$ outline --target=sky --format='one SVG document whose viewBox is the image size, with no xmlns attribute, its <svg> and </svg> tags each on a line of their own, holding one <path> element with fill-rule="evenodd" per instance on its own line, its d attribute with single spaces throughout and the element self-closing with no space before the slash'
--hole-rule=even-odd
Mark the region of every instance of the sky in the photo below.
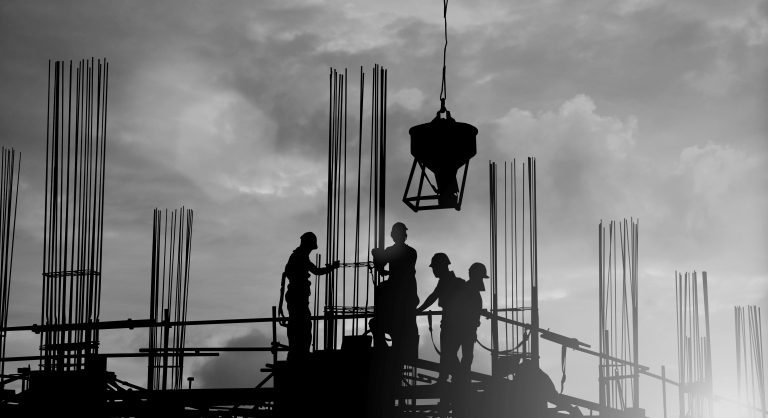
<svg viewBox="0 0 768 418">
<path fill-rule="evenodd" d="M 44 199 L 47 61 L 106 57 L 110 63 L 102 320 L 148 317 L 152 209 L 188 207 L 195 211 L 188 319 L 266 317 L 278 299 L 282 269 L 303 232 L 315 231 L 323 248 L 325 237 L 329 68 L 350 70 L 350 128 L 357 125 L 360 66 L 366 71 L 367 97 L 372 66 L 379 63 L 388 70 L 387 224 L 401 220 L 409 227 L 408 243 L 418 251 L 417 278 L 420 299 L 424 300 L 437 283 L 428 266 L 432 253 L 447 252 L 455 272 L 464 278 L 471 262 L 489 263 L 488 164 L 537 157 L 538 245 L 542 326 L 596 346 L 598 329 L 597 228 L 600 221 L 639 219 L 640 361 L 658 374 L 663 364 L 676 381 L 674 272 L 708 271 L 715 393 L 735 399 L 733 305 L 768 307 L 768 11 L 768 2 L 751 0 L 500 1 L 496 0 L 452 1 L 448 8 L 447 103 L 454 118 L 478 127 L 478 155 L 470 162 L 463 209 L 413 213 L 400 201 L 411 164 L 408 128 L 430 121 L 439 107 L 443 34 L 441 1 L 307 1 L 1 2 L 0 8 L 0 143 L 23 153 L 9 325 L 39 323 Z M 239 387 L 257 385 L 266 356 L 232 353 L 188 362 L 184 374 L 195 377 L 195 387 Z M 189 328 L 187 346 L 262 345 L 272 339 L 269 327 L 234 325 Z M 569 351 L 565 394 L 597 400 L 597 361 L 585 355 Z M 101 352 L 133 352 L 147 345 L 146 330 L 102 332 Z M 113 359 L 108 366 L 124 380 L 145 385 L 145 362 L 139 359 Z M 661 384 L 643 377 L 640 399 L 649 416 L 661 416 Z M 39 341 L 33 333 L 10 334 L 7 355 L 35 355 Z M 559 347 L 542 343 L 542 367 L 556 383 L 560 380 Z M 427 358 L 437 359 L 422 320 L 420 352 Z M 489 356 L 476 348 L 475 370 L 489 370 Z M 349 129 L 350 151 L 357 150 L 357 130 Z M 727 404 L 718 405 L 720 416 L 736 416 Z M 479 330 L 480 341 L 489 341 L 486 325 Z M 668 402 L 669 416 L 677 416 L 677 406 Z M 676 399 L 676 391 L 668 387 L 667 399 Z"/>
</svg>

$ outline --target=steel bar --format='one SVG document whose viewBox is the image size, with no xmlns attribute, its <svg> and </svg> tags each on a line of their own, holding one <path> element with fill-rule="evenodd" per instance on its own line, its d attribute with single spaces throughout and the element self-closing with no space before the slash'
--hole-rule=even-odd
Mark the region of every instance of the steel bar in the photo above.
<svg viewBox="0 0 768 418">
<path fill-rule="evenodd" d="M 640 368 L 631 366 L 639 364 L 639 348 L 638 274 L 638 221 L 632 218 L 618 222 L 612 221 L 605 227 L 601 220 L 598 226 L 598 239 L 599 343 L 600 353 L 623 359 L 622 363 L 601 360 L 599 366 L 599 388 L 600 404 L 623 410 L 628 407 L 639 408 L 639 382 Z M 619 261 L 621 265 L 619 274 Z"/>
<path fill-rule="evenodd" d="M 170 348 L 166 350 L 161 348 L 154 349 L 144 348 L 139 349 L 139 353 L 144 353 L 168 351 L 175 352 L 259 352 L 288 351 L 288 349 L 284 347 L 275 348 L 269 347 L 185 347 L 183 348 Z"/>
<path fill-rule="evenodd" d="M 111 358 L 149 357 L 152 353 L 103 353 L 93 354 L 96 356 Z M 40 360 L 45 358 L 45 356 L 23 356 L 21 357 L 8 357 L 0 358 L 0 362 L 8 362 L 27 361 Z M 194 357 L 203 357 L 218 356 L 218 353 L 173 353 L 177 356 Z M 75 354 L 69 355 L 65 354 L 58 357 L 69 359 L 75 359 L 81 357 L 81 355 Z"/>
<path fill-rule="evenodd" d="M 149 390 L 179 389 L 183 386 L 182 382 L 184 359 L 174 350 L 184 348 L 188 305 L 193 223 L 193 210 L 183 208 L 171 211 L 165 210 L 165 217 L 159 209 L 153 211 L 153 239 L 151 263 L 150 288 L 149 351 L 147 357 L 147 385 Z"/>
<path fill-rule="evenodd" d="M 46 370 L 82 369 L 84 356 L 98 352 L 98 344 L 80 344 L 98 342 L 98 331 L 94 328 L 55 328 L 62 325 L 97 323 L 100 311 L 101 265 L 103 238 L 103 225 L 108 69 L 106 61 L 92 59 L 79 61 L 75 69 L 74 63 L 55 62 L 52 69 L 49 61 L 45 188 L 43 282 L 41 313 L 41 325 L 54 328 L 40 328 L 41 367 Z"/>
<path fill-rule="evenodd" d="M 734 308 L 735 317 L 738 396 L 737 400 L 740 410 L 744 405 L 748 410 L 761 411 L 762 416 L 766 415 L 765 409 L 766 405 L 765 392 L 760 308 L 753 306 L 742 307 L 738 306 Z M 742 403 L 742 387 L 745 393 L 744 399 L 746 405 Z"/>
<path fill-rule="evenodd" d="M 360 247 L 360 201 L 362 157 L 362 137 L 363 115 L 364 91 L 364 75 L 363 68 L 361 65 L 360 72 L 360 85 L 359 92 L 360 96 L 359 111 L 358 155 L 357 185 L 356 202 L 355 229 L 354 260 L 354 264 L 357 265 L 360 263 L 359 255 Z M 360 276 L 359 271 L 355 268 L 353 282 L 353 298 L 355 307 L 359 307 Z M 355 320 L 353 333 L 359 335 L 359 321 Z"/>
<path fill-rule="evenodd" d="M 17 163 L 15 150 L 2 147 L 0 154 L 0 326 L 4 330 L 7 326 L 10 298 L 10 288 L 12 276 L 16 218 L 17 211 L 21 162 L 21 153 L 19 153 L 19 159 Z M 0 334 L 0 357 L 5 357 L 7 337 L 7 331 L 3 330 Z M 4 363 L 0 367 L 0 375 L 5 375 Z M 15 171 L 16 186 L 14 190 L 14 170 Z M 4 390 L 5 382 L 0 387 L 0 391 Z"/>
</svg>

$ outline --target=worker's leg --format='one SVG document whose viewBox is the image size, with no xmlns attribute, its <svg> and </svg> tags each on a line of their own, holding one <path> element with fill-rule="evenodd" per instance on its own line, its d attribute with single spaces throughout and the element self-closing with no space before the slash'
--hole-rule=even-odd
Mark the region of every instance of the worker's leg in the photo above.
<svg viewBox="0 0 768 418">
<path fill-rule="evenodd" d="M 476 340 L 476 329 L 463 330 L 461 337 L 461 348 L 462 352 L 461 367 L 461 377 L 462 383 L 469 383 L 470 381 L 469 375 L 474 356 L 474 347 Z"/>
<path fill-rule="evenodd" d="M 306 357 L 309 353 L 312 337 L 311 312 L 310 314 L 308 295 L 305 302 L 303 298 L 295 297 L 291 298 L 286 297 L 289 315 L 288 328 L 287 332 L 289 341 L 289 349 L 288 358 L 293 359 Z"/>
<path fill-rule="evenodd" d="M 404 314 L 398 318 L 395 326 L 391 334 L 392 338 L 392 347 L 395 352 L 399 353 L 401 363 L 406 364 L 412 364 L 418 356 L 418 346 L 419 336 L 418 329 L 415 318 L 415 310 L 410 315 Z"/>
<path fill-rule="evenodd" d="M 437 381 L 447 381 L 449 374 L 455 378 L 459 363 L 457 353 L 459 348 L 460 342 L 456 335 L 455 330 L 448 326 L 441 324 L 440 345 L 441 354 L 440 361 L 440 373 Z"/>
</svg>

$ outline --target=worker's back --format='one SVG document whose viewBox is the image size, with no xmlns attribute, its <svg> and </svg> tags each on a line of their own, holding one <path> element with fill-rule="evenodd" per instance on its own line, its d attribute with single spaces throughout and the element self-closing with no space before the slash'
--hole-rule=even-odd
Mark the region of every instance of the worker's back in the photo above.
<svg viewBox="0 0 768 418">
<path fill-rule="evenodd" d="M 465 314 L 466 296 L 464 290 L 466 283 L 463 279 L 450 272 L 450 274 L 440 280 L 445 281 L 445 288 L 438 300 L 438 305 L 443 309 L 442 323 L 441 327 L 452 326 L 460 326 L 464 321 Z"/>
<path fill-rule="evenodd" d="M 411 279 L 415 279 L 415 267 L 417 259 L 417 254 L 416 250 L 404 243 L 397 243 L 385 249 L 384 259 L 389 262 L 389 280 Z"/>
</svg>

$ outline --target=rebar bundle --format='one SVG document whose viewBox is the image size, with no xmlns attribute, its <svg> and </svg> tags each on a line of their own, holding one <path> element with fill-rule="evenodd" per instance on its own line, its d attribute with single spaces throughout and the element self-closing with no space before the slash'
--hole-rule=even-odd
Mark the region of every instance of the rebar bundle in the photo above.
<svg viewBox="0 0 768 418">
<path fill-rule="evenodd" d="M 0 329 L 0 359 L 5 357 L 7 331 L 5 330 L 7 326 L 10 289 L 12 273 L 16 218 L 18 203 L 18 189 L 21 160 L 21 152 L 16 162 L 16 151 L 3 147 L 1 152 L 0 169 Z M 1 362 L 0 367 L 0 381 L 5 376 L 5 362 Z M 14 190 L 14 170 L 16 184 Z"/>
<path fill-rule="evenodd" d="M 599 345 L 601 355 L 608 356 L 639 365 L 638 340 L 638 293 L 639 289 L 638 268 L 639 221 L 630 219 L 629 224 L 625 218 L 622 223 L 609 222 L 607 238 L 606 230 L 601 221 L 599 225 Z M 599 366 L 600 404 L 618 409 L 639 408 L 639 368 L 601 356 Z"/>
<path fill-rule="evenodd" d="M 183 366 L 186 325 L 169 325 L 170 322 L 186 322 L 189 290 L 189 281 L 193 218 L 193 210 L 181 208 L 170 213 L 166 209 L 163 218 L 163 211 L 154 209 L 150 301 L 150 320 L 158 325 L 150 328 L 149 335 L 148 379 L 147 388 L 151 390 L 182 389 Z"/>
<path fill-rule="evenodd" d="M 747 409 L 752 417 L 757 417 L 755 407 L 759 407 L 761 411 L 761 416 L 765 417 L 766 404 L 762 341 L 761 316 L 760 308 L 756 306 L 747 306 L 746 315 L 744 307 L 734 307 L 736 344 L 737 372 L 737 384 L 739 408 L 739 416 L 741 416 L 741 404 L 744 403 L 752 407 Z M 745 389 L 742 398 L 742 387 Z"/>
<path fill-rule="evenodd" d="M 343 268 L 328 274 L 324 283 L 322 303 L 320 297 L 321 280 L 316 276 L 313 315 L 317 316 L 323 313 L 327 318 L 321 322 L 313 320 L 313 350 L 320 350 L 319 337 L 321 326 L 323 334 L 323 349 L 338 349 L 339 338 L 348 335 L 362 335 L 368 327 L 364 319 L 346 319 L 351 315 L 372 313 L 373 307 L 370 298 L 374 286 L 379 283 L 380 278 L 372 268 L 371 248 L 384 248 L 385 239 L 386 119 L 386 89 L 387 71 L 377 64 L 373 69 L 373 80 L 371 84 L 371 124 L 369 150 L 367 245 L 363 241 L 361 234 L 365 234 L 360 202 L 364 199 L 363 183 L 363 133 L 365 76 L 361 67 L 360 87 L 358 149 L 356 174 L 347 165 L 348 135 L 347 123 L 348 103 L 348 79 L 346 69 L 343 74 L 331 69 L 330 77 L 328 193 L 327 197 L 326 252 L 325 257 L 327 261 L 339 260 Z M 352 178 L 356 175 L 356 190 L 354 208 L 348 208 L 352 203 L 347 201 L 348 175 Z M 348 227 L 347 209 L 354 210 L 354 231 Z M 347 248 L 347 241 L 350 237 L 354 239 L 354 247 Z M 347 268 L 353 269 L 348 279 Z M 315 261 L 320 266 L 320 255 Z"/>
<path fill-rule="evenodd" d="M 55 62 L 52 73 L 49 61 L 48 111 L 46 161 L 46 191 L 44 225 L 44 263 L 41 321 L 42 325 L 58 325 L 59 327 L 41 332 L 41 368 L 45 370 L 81 369 L 85 355 L 98 353 L 98 330 L 81 325 L 99 322 L 100 307 L 103 230 L 106 127 L 107 118 L 108 66 L 106 60 L 92 60 L 80 60 L 75 70 L 70 60 L 68 72 L 64 62 Z"/>
<path fill-rule="evenodd" d="M 695 418 L 708 418 L 714 416 L 713 403 L 711 344 L 709 328 L 709 320 L 707 278 L 706 272 L 702 272 L 702 291 L 699 290 L 699 283 L 696 272 L 681 274 L 676 273 L 677 342 L 678 346 L 678 364 L 680 389 L 679 393 L 680 415 Z M 700 293 L 703 298 L 704 306 L 704 325 L 702 330 L 699 305 Z"/>
<path fill-rule="evenodd" d="M 490 278 L 491 310 L 494 315 L 499 315 L 519 322 L 530 323 L 533 327 L 538 328 L 538 283 L 537 260 L 536 193 L 536 165 L 535 158 L 527 158 L 527 162 L 522 164 L 519 178 L 515 159 L 509 164 L 509 173 L 506 161 L 504 167 L 503 196 L 503 256 L 499 257 L 498 233 L 499 229 L 497 164 L 489 161 L 490 191 Z M 509 357 L 515 364 L 521 359 L 528 359 L 538 366 L 539 358 L 539 332 L 527 332 L 519 327 L 514 328 L 508 323 L 504 323 L 503 338 L 498 328 L 498 320 L 491 323 L 491 350 L 495 365 L 501 357 Z M 504 265 L 503 286 L 500 285 L 499 263 L 502 259 Z M 499 295 L 503 295 L 503 308 L 499 304 Z"/>
</svg>

